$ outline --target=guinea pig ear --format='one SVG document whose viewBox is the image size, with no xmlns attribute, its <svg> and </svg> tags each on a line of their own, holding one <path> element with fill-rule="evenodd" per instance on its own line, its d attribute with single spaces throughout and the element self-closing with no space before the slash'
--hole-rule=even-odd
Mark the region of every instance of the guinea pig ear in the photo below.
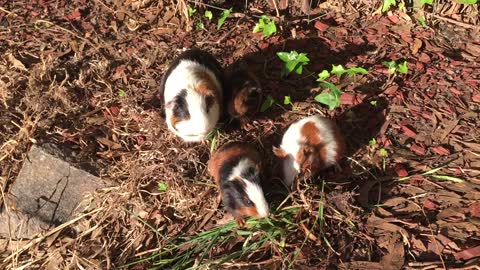
<svg viewBox="0 0 480 270">
<path fill-rule="evenodd" d="M 175 102 L 176 104 L 175 100 L 172 100 L 168 102 L 165 104 L 165 109 L 172 110 L 173 110 L 174 106 L 175 108 Z"/>
<path fill-rule="evenodd" d="M 287 153 L 282 148 L 278 148 L 274 146 L 273 147 L 273 152 L 277 157 L 281 158 L 285 158 L 287 155 Z"/>
</svg>

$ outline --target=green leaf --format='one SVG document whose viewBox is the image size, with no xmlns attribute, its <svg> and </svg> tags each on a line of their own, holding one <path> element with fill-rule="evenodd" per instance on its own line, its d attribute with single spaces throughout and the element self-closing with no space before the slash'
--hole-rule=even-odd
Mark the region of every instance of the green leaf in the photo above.
<svg viewBox="0 0 480 270">
<path fill-rule="evenodd" d="M 264 112 L 270 108 L 275 102 L 274 98 L 270 95 L 269 94 L 263 103 L 260 110 L 262 112 Z"/>
<path fill-rule="evenodd" d="M 160 192 L 164 192 L 166 191 L 168 187 L 166 183 L 160 182 L 158 182 L 158 191 Z"/>
<path fill-rule="evenodd" d="M 311 59 L 308 58 L 306 53 L 300 53 L 299 55 L 298 53 L 297 61 L 298 61 L 305 64 L 309 63 L 309 60 Z"/>
<path fill-rule="evenodd" d="M 427 24 L 426 25 L 426 21 L 424 17 L 422 16 L 420 17 L 418 17 L 417 20 L 423 28 L 427 29 L 428 28 L 429 28 Z"/>
<path fill-rule="evenodd" d="M 194 16 L 193 15 L 197 10 L 195 8 L 189 7 L 188 10 L 188 16 L 190 17 Z"/>
<path fill-rule="evenodd" d="M 370 100 L 370 104 L 373 106 L 376 106 L 377 105 L 377 101 L 376 100 L 372 100 L 371 102 Z"/>
<path fill-rule="evenodd" d="M 383 148 L 379 150 L 379 155 L 382 157 L 387 157 L 388 155 L 388 151 L 385 149 Z"/>
<path fill-rule="evenodd" d="M 396 6 L 396 0 L 383 0 L 382 12 L 385 12 L 389 10 L 391 6 Z"/>
<path fill-rule="evenodd" d="M 388 67 L 389 71 L 390 76 L 391 75 L 395 73 L 396 71 L 396 65 L 397 65 L 395 61 L 391 60 L 393 61 L 388 61 L 388 62 L 386 61 L 382 62 L 383 65 L 387 67 Z"/>
<path fill-rule="evenodd" d="M 407 74 L 408 72 L 408 68 L 407 61 L 402 62 L 404 63 L 398 65 L 397 68 L 399 72 L 403 74 Z"/>
<path fill-rule="evenodd" d="M 118 92 L 118 96 L 121 97 L 125 97 L 126 96 L 126 92 L 125 91 L 120 89 Z"/>
<path fill-rule="evenodd" d="M 341 65 L 332 65 L 332 68 L 331 73 L 337 75 L 337 76 L 341 76 L 342 74 L 346 72 L 343 66 Z"/>
<path fill-rule="evenodd" d="M 290 61 L 285 64 L 285 65 L 287 73 L 288 74 L 295 70 L 296 70 L 296 69 L 298 62 L 296 61 Z"/>
<path fill-rule="evenodd" d="M 433 174 L 435 175 L 431 175 L 431 177 L 442 180 L 446 180 L 451 181 L 456 183 L 460 183 L 464 182 L 464 180 L 456 177 L 445 175 L 437 175 Z"/>
<path fill-rule="evenodd" d="M 262 36 L 269 36 L 273 34 L 277 31 L 275 23 L 272 19 L 265 15 L 261 17 L 258 22 L 255 26 L 253 30 L 253 33 L 256 33 L 260 31 L 263 31 Z"/>
<path fill-rule="evenodd" d="M 454 0 L 457 2 L 461 4 L 473 4 L 480 3 L 480 0 Z"/>
<path fill-rule="evenodd" d="M 291 100 L 290 96 L 285 96 L 284 99 L 284 105 L 286 105 L 291 104 Z"/>
<path fill-rule="evenodd" d="M 213 16 L 212 12 L 210 10 L 206 10 L 204 16 L 210 21 L 212 20 Z"/>
<path fill-rule="evenodd" d="M 295 68 L 295 72 L 300 75 L 301 73 L 302 75 L 303 69 L 303 63 L 297 63 L 296 67 Z"/>
<path fill-rule="evenodd" d="M 333 94 L 339 98 L 342 93 L 340 89 L 339 89 L 333 84 L 329 82 L 324 82 L 320 83 L 320 86 L 328 88 L 331 92 Z"/>
<path fill-rule="evenodd" d="M 230 15 L 233 9 L 231 8 L 227 10 L 224 10 L 221 14 L 220 18 L 218 20 L 217 26 L 217 30 L 219 30 L 221 28 L 225 21 Z"/>
<path fill-rule="evenodd" d="M 203 30 L 204 29 L 204 25 L 202 21 L 200 21 L 196 23 L 196 30 Z"/>
<path fill-rule="evenodd" d="M 349 76 L 353 76 L 357 74 L 368 74 L 368 71 L 365 69 L 361 67 L 354 67 L 347 69 L 346 72 Z"/>
<path fill-rule="evenodd" d="M 329 108 L 329 110 L 333 110 L 334 109 L 338 106 L 340 105 L 339 99 L 335 97 L 336 96 L 331 93 L 321 93 L 315 97 L 315 100 L 320 103 L 327 105 Z"/>
<path fill-rule="evenodd" d="M 330 77 L 330 72 L 329 74 L 328 70 L 323 70 L 322 72 L 318 74 L 317 82 L 324 81 L 328 78 Z"/>
<path fill-rule="evenodd" d="M 420 2 L 423 6 L 425 4 L 432 5 L 433 5 L 433 0 L 420 0 Z"/>
<path fill-rule="evenodd" d="M 290 53 L 284 52 L 278 52 L 277 55 L 283 62 L 288 62 L 290 61 L 289 57 Z"/>
<path fill-rule="evenodd" d="M 375 138 L 373 138 L 369 141 L 369 145 L 375 146 L 376 144 L 377 146 L 377 142 Z"/>
</svg>

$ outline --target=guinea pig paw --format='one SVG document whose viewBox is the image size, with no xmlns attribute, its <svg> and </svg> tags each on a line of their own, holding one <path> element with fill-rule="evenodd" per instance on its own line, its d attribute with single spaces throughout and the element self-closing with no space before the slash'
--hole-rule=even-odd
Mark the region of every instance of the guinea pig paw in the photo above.
<svg viewBox="0 0 480 270">
<path fill-rule="evenodd" d="M 236 217 L 238 218 L 235 218 L 235 220 L 237 224 L 240 228 L 244 228 L 246 224 L 244 218 L 240 217 Z"/>
</svg>

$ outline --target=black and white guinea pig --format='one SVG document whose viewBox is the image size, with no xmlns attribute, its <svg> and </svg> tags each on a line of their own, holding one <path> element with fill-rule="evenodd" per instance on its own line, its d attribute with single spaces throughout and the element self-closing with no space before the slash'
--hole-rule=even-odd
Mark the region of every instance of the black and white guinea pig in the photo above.
<svg viewBox="0 0 480 270">
<path fill-rule="evenodd" d="M 209 160 L 208 169 L 220 190 L 224 205 L 228 212 L 232 214 L 236 220 L 237 224 L 244 226 L 244 216 L 251 216 L 259 218 L 267 217 L 269 213 L 269 208 L 264 196 L 264 194 L 260 184 L 262 175 L 262 161 L 259 153 L 251 146 L 245 143 L 235 142 L 231 142 L 218 149 Z"/>
<path fill-rule="evenodd" d="M 286 186 L 291 187 L 296 176 L 300 173 L 304 173 L 308 172 L 315 174 L 321 170 L 336 164 L 343 156 L 345 152 L 345 144 L 338 128 L 334 122 L 318 115 L 308 117 L 304 118 L 290 125 L 282 138 L 282 142 L 279 148 L 273 147 L 274 154 L 282 159 L 283 175 Z"/>
<path fill-rule="evenodd" d="M 242 120 L 254 115 L 259 111 L 262 98 L 262 89 L 258 78 L 251 72 L 243 68 L 238 68 L 226 75 L 227 79 L 227 87 L 229 96 L 227 106 L 228 114 L 233 118 Z"/>
<path fill-rule="evenodd" d="M 221 66 L 213 56 L 207 52 L 199 49 L 189 49 L 178 56 L 169 67 L 163 77 L 160 87 L 160 96 L 163 97 L 163 104 L 165 111 L 166 121 L 169 129 L 174 133 L 185 141 L 190 142 L 196 142 L 204 140 L 205 138 L 216 125 L 219 119 L 222 110 L 223 96 L 223 70 Z"/>
</svg>

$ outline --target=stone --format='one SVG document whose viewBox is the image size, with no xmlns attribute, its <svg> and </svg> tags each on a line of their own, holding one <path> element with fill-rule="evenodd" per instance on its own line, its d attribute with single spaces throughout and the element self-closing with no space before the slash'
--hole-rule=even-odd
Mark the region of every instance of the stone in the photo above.
<svg viewBox="0 0 480 270">
<path fill-rule="evenodd" d="M 25 238 L 31 238 L 40 233 L 66 222 L 72 218 L 76 209 L 85 197 L 99 189 L 109 186 L 109 183 L 83 170 L 73 166 L 65 160 L 72 160 L 65 157 L 57 150 L 52 150 L 52 146 L 40 147 L 33 145 L 26 158 L 19 174 L 13 184 L 4 204 L 8 209 L 3 208 L 0 214 L 0 236 L 16 239 Z"/>
</svg>

